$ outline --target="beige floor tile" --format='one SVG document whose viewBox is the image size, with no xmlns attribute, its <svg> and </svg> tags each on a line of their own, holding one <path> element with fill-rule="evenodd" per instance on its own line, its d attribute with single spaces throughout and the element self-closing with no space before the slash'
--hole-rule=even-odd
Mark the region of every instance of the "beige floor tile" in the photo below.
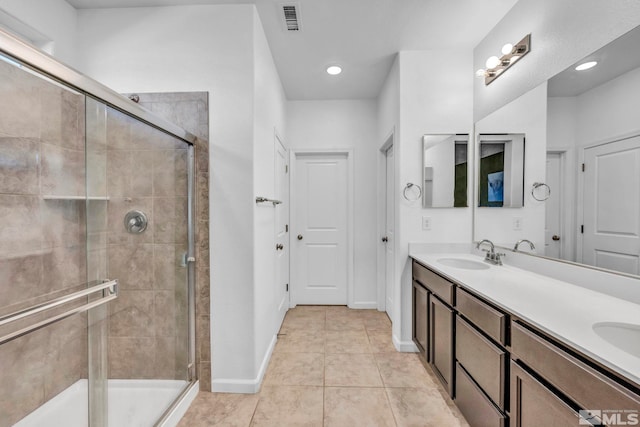
<svg viewBox="0 0 640 427">
<path fill-rule="evenodd" d="M 325 321 L 326 315 L 324 310 L 312 310 L 292 311 L 298 308 L 289 311 L 285 317 L 281 328 L 281 332 L 286 332 L 290 330 L 299 330 L 310 331 L 325 330 Z"/>
<path fill-rule="evenodd" d="M 375 360 L 372 354 L 327 354 L 325 358 L 325 386 L 366 387 L 382 387 L 383 385 Z"/>
<path fill-rule="evenodd" d="M 251 426 L 295 427 L 300 426 L 311 427 L 323 425 L 323 387 L 291 386 L 265 386 L 261 391 L 260 399 L 252 421 Z"/>
<path fill-rule="evenodd" d="M 179 427 L 202 427 L 215 426 L 244 427 L 248 426 L 258 403 L 259 396 L 248 394 L 234 394 L 220 393 L 200 392 L 179 424 Z"/>
<path fill-rule="evenodd" d="M 263 383 L 265 385 L 293 385 L 322 386 L 324 383 L 324 355 L 319 353 L 274 353 L 271 358 Z"/>
<path fill-rule="evenodd" d="M 385 313 L 384 317 L 377 316 L 363 319 L 363 323 L 367 331 L 380 331 L 391 332 L 391 323 Z"/>
<path fill-rule="evenodd" d="M 452 411 L 447 403 L 442 397 L 437 389 L 411 388 L 387 388 L 386 390 L 398 427 L 439 427 L 443 426 L 452 427 L 469 427 L 464 419 L 459 419 Z"/>
<path fill-rule="evenodd" d="M 376 353 L 374 354 L 385 387 L 403 387 L 426 388 L 435 388 L 436 386 L 415 353 L 403 353 L 396 352 L 392 353 Z"/>
<path fill-rule="evenodd" d="M 277 343 L 274 352 L 293 353 L 324 353 L 325 337 L 325 330 L 313 330 L 309 331 L 294 329 L 290 329 L 279 335 Z"/>
<path fill-rule="evenodd" d="M 373 353 L 398 352 L 392 342 L 391 331 L 389 328 L 389 331 L 375 330 L 368 330 L 367 332 L 371 348 Z"/>
<path fill-rule="evenodd" d="M 371 349 L 366 331 L 362 330 L 363 331 L 326 331 L 326 337 L 325 350 L 327 354 L 332 353 L 371 353 Z"/>
<path fill-rule="evenodd" d="M 364 322 L 360 319 L 355 317 L 343 316 L 335 316 L 333 317 L 328 315 L 326 319 L 326 330 L 331 331 L 364 331 L 365 327 Z"/>
<path fill-rule="evenodd" d="M 372 427 L 395 426 L 393 415 L 386 395 L 384 389 L 380 388 L 343 388 L 325 387 L 324 409 L 325 417 L 324 427 Z"/>
</svg>

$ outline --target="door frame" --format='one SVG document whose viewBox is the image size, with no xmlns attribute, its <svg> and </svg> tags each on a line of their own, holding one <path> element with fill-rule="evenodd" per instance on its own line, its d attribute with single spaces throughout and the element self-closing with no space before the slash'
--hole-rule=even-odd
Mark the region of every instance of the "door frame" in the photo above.
<svg viewBox="0 0 640 427">
<path fill-rule="evenodd" d="M 277 162 L 276 157 L 276 153 L 279 144 L 285 151 L 285 156 L 287 163 L 289 173 L 291 168 L 290 163 L 290 151 L 284 141 L 277 129 L 274 126 L 274 190 L 275 188 L 276 176 L 277 172 L 275 168 Z M 287 280 L 289 288 L 290 288 L 291 266 L 291 233 L 286 232 L 286 247 L 287 271 L 288 275 Z M 288 209 L 288 219 L 287 223 L 290 225 L 291 220 L 290 199 L 291 186 L 290 172 L 285 181 L 287 187 L 286 194 L 286 200 L 282 200 L 286 205 Z M 285 296 L 281 302 L 278 302 L 278 313 L 283 309 L 282 305 L 287 305 L 287 312 L 290 305 L 290 289 L 285 291 Z M 277 271 L 274 271 L 274 282 L 276 282 L 277 276 Z M 274 240 L 276 223 L 274 218 Z M 281 324 L 283 319 L 280 319 Z"/>
<path fill-rule="evenodd" d="M 584 234 L 578 231 L 579 226 L 584 224 L 584 177 L 584 173 L 581 169 L 581 165 L 585 162 L 585 158 L 586 150 L 600 146 L 640 136 L 640 128 L 632 131 L 610 136 L 606 138 L 589 143 L 579 147 L 578 160 L 576 170 L 578 175 L 577 184 L 577 200 L 576 204 L 577 208 L 576 217 L 576 262 L 583 264 Z"/>
<path fill-rule="evenodd" d="M 572 241 L 570 232 L 572 215 L 568 215 L 568 211 L 571 206 L 566 204 L 570 202 L 566 199 L 567 193 L 566 188 L 567 184 L 568 148 L 551 148 L 546 151 L 545 160 L 549 154 L 558 155 L 560 164 L 559 184 L 558 189 L 552 189 L 552 191 L 557 191 L 559 194 L 559 211 L 560 220 L 559 227 L 559 232 L 561 237 L 560 250 L 560 259 L 566 259 L 566 256 L 571 253 L 571 247 Z"/>
<path fill-rule="evenodd" d="M 395 127 L 390 131 L 379 149 L 378 160 L 378 169 L 380 172 L 378 175 L 378 218 L 377 253 L 378 264 L 377 273 L 377 301 L 378 311 L 386 312 L 386 245 L 380 240 L 386 231 L 386 184 L 387 180 L 386 163 L 386 154 L 388 149 L 395 145 Z M 398 232 L 397 227 L 397 218 L 394 218 L 394 232 L 396 236 Z M 399 307 L 395 302 L 396 294 L 394 297 L 394 306 Z M 397 154 L 394 150 L 394 163 Z M 394 173 L 394 184 L 393 188 L 395 189 L 395 170 Z M 394 194 L 394 213 L 395 211 L 395 192 Z M 395 317 L 396 310 L 391 310 Z M 395 245 L 396 237 L 393 244 Z M 395 259 L 393 264 L 395 267 Z"/>
<path fill-rule="evenodd" d="M 346 155 L 347 167 L 347 267 L 347 304 L 349 308 L 354 308 L 355 298 L 355 285 L 354 270 L 355 248 L 354 235 L 355 213 L 354 160 L 354 148 L 345 148 L 337 147 L 335 148 L 289 148 L 289 189 L 295 188 L 294 185 L 296 178 L 296 157 L 299 155 Z M 293 237 L 293 233 L 290 232 L 290 250 L 289 254 L 290 258 L 289 269 L 290 284 L 289 293 L 289 307 L 293 309 L 296 305 L 295 287 L 291 280 L 293 276 L 290 270 L 294 267 L 292 261 L 292 254 L 294 250 L 292 243 Z M 289 214 L 290 231 L 296 229 L 296 203 L 295 196 L 290 193 L 289 202 Z"/>
</svg>

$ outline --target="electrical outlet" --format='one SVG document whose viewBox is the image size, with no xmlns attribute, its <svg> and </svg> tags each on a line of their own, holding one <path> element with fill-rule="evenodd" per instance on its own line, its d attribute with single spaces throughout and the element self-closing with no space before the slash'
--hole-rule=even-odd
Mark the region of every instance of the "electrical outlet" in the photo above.
<svg viewBox="0 0 640 427">
<path fill-rule="evenodd" d="M 425 230 L 430 230 L 431 228 L 431 217 L 425 216 L 423 216 L 422 219 L 422 229 Z"/>
<path fill-rule="evenodd" d="M 513 220 L 513 230 L 517 230 L 516 231 L 522 230 L 523 222 L 523 218 L 521 217 L 514 217 Z"/>
</svg>

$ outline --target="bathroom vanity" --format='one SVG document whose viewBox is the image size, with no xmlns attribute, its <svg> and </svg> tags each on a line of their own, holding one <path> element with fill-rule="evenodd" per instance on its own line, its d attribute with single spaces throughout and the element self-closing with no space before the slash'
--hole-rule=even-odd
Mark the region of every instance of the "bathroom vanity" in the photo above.
<svg viewBox="0 0 640 427">
<path fill-rule="evenodd" d="M 631 423 L 640 418 L 640 347 L 640 305 L 511 266 L 490 265 L 477 256 L 469 254 L 412 254 L 413 298 L 413 340 L 419 350 L 421 360 L 430 366 L 471 426 L 566 426 L 611 424 L 612 420 Z"/>
</svg>

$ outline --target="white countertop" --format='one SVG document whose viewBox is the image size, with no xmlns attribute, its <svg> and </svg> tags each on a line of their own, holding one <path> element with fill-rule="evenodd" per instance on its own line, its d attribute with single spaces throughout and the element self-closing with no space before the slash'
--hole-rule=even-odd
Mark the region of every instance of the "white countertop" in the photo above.
<svg viewBox="0 0 640 427">
<path fill-rule="evenodd" d="M 475 255 L 458 253 L 411 253 L 411 257 L 501 307 L 596 361 L 608 367 L 640 387 L 640 358 L 617 348 L 596 334 L 592 328 L 593 324 L 600 322 L 611 322 L 631 324 L 640 324 L 640 305 L 539 274 L 506 265 L 494 266 L 484 270 L 470 270 L 443 265 L 437 260 L 444 258 L 462 258 L 484 263 L 483 258 Z"/>
</svg>

